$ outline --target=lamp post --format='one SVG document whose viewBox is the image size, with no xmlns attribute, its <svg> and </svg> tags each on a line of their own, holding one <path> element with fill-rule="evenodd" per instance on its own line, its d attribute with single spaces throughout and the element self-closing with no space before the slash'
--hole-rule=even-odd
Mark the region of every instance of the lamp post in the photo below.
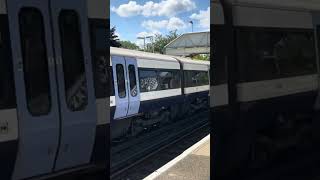
<svg viewBox="0 0 320 180">
<path fill-rule="evenodd" d="M 192 27 L 192 33 L 193 31 L 193 25 L 194 25 L 192 20 L 188 22 L 191 23 Z"/>
<path fill-rule="evenodd" d="M 145 52 L 145 42 L 146 38 L 144 37 L 136 37 L 139 39 L 143 39 L 144 41 L 144 45 L 143 48 Z"/>
<path fill-rule="evenodd" d="M 154 47 L 153 36 L 148 36 L 144 38 L 149 38 L 151 41 L 153 54 L 154 52 Z"/>
<path fill-rule="evenodd" d="M 149 39 L 151 39 L 152 43 L 153 51 L 154 53 L 154 47 L 153 40 L 153 36 L 146 36 L 142 37 L 137 37 L 137 39 L 143 39 L 144 40 L 144 44 L 143 48 L 144 46 L 144 51 L 146 51 L 146 41 L 147 37 Z"/>
</svg>

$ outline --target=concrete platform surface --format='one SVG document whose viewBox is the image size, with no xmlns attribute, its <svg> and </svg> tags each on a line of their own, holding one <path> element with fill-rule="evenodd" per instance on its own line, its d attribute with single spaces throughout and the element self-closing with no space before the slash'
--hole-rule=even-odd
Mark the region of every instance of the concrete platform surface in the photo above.
<svg viewBox="0 0 320 180">
<path fill-rule="evenodd" d="M 210 134 L 200 141 L 185 151 L 180 155 L 156 171 L 144 179 L 145 180 L 210 180 Z"/>
</svg>

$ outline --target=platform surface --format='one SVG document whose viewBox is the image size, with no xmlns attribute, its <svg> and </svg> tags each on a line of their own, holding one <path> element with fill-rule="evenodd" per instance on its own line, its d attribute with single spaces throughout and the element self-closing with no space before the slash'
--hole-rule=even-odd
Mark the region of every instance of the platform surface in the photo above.
<svg viewBox="0 0 320 180">
<path fill-rule="evenodd" d="M 145 180 L 210 180 L 210 134 L 200 141 L 185 151 L 180 155 L 156 171 L 144 179 Z"/>
</svg>

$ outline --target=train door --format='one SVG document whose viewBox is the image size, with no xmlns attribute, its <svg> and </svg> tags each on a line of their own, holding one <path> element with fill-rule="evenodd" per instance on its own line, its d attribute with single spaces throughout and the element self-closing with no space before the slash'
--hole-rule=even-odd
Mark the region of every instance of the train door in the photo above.
<svg viewBox="0 0 320 180">
<path fill-rule="evenodd" d="M 129 98 L 129 102 L 128 106 L 129 106 L 127 114 L 127 116 L 130 116 L 138 113 L 139 112 L 140 102 L 140 89 L 138 79 L 138 70 L 137 63 L 136 59 L 129 57 L 125 57 L 127 71 L 128 85 L 129 89 L 128 90 Z"/>
<path fill-rule="evenodd" d="M 13 53 L 14 68 L 17 97 L 17 104 L 19 120 L 19 147 L 13 179 L 19 179 L 39 175 L 66 168 L 83 165 L 89 163 L 94 143 L 96 123 L 96 108 L 92 78 L 90 51 L 88 37 L 88 23 L 86 15 L 86 1 L 55 1 L 50 7 L 49 0 L 8 0 L 8 11 Z"/>
<path fill-rule="evenodd" d="M 46 173 L 50 173 L 53 168 L 59 141 L 59 117 L 58 100 L 56 92 L 55 69 L 53 62 L 54 55 L 52 45 L 49 9 L 48 0 L 7 0 L 9 23 L 14 69 L 19 125 L 19 147 L 13 179 L 20 179 Z"/>
<path fill-rule="evenodd" d="M 116 106 L 114 115 L 114 119 L 118 119 L 127 116 L 128 110 L 128 105 L 129 107 L 128 100 L 129 100 L 127 90 L 128 89 L 127 84 L 127 78 L 126 73 L 127 75 L 126 65 L 124 57 L 116 56 L 112 56 L 112 64 L 114 81 L 115 97 Z"/>
<path fill-rule="evenodd" d="M 57 77 L 61 116 L 61 130 L 60 143 L 55 166 L 55 170 L 59 170 L 89 163 L 94 145 L 97 116 L 96 107 L 96 101 L 94 93 L 94 89 L 89 37 L 87 10 L 87 0 L 56 0 L 51 2 L 52 22 L 55 54 L 57 63 Z"/>
</svg>

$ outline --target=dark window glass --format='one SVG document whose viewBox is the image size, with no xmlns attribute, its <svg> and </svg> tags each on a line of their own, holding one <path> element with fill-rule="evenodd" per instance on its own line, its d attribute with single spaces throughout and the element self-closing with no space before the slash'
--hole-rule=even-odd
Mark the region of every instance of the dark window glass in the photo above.
<svg viewBox="0 0 320 180">
<path fill-rule="evenodd" d="M 158 71 L 159 81 L 159 90 L 163 90 L 172 89 L 180 88 L 181 87 L 180 78 L 180 71 L 178 70 L 160 70 Z"/>
<path fill-rule="evenodd" d="M 48 65 L 46 48 L 45 39 L 43 18 L 41 12 L 34 8 L 22 8 L 19 14 L 20 29 L 21 37 L 21 45 L 23 60 L 23 67 L 28 109 L 31 114 L 35 116 L 39 116 L 49 114 L 51 107 L 51 102 L 49 78 Z"/>
<path fill-rule="evenodd" d="M 209 75 L 207 71 L 196 71 L 187 70 L 185 71 L 184 72 L 185 83 L 185 87 L 193 87 L 200 86 L 209 85 Z"/>
<path fill-rule="evenodd" d="M 118 96 L 121 98 L 125 98 L 126 96 L 125 78 L 124 68 L 122 64 L 117 64 L 116 67 L 117 78 L 118 90 Z"/>
<path fill-rule="evenodd" d="M 74 11 L 70 10 L 62 10 L 59 16 L 59 21 L 61 40 L 62 56 L 65 84 L 66 100 L 68 108 L 73 111 L 79 111 L 85 109 L 88 103 L 87 81 L 86 78 L 84 58 L 83 54 L 83 50 L 81 42 L 81 36 L 79 20 L 78 14 Z"/>
<path fill-rule="evenodd" d="M 272 79 L 311 74 L 316 73 L 316 62 L 314 40 L 314 36 L 312 31 L 299 31 L 277 30 L 261 30 L 257 29 L 253 30 L 247 29 L 237 31 L 238 45 L 238 53 L 239 65 L 240 81 L 247 82 Z"/>
<path fill-rule="evenodd" d="M 140 88 L 140 91 L 143 92 L 147 92 L 154 91 L 158 90 L 159 82 L 157 75 L 157 71 L 156 70 L 148 69 L 139 69 Z"/>
<path fill-rule="evenodd" d="M 106 51 L 107 45 L 107 28 L 104 27 L 100 27 L 95 29 L 95 45 L 97 50 L 102 51 Z"/>
<path fill-rule="evenodd" d="M 103 98 L 108 96 L 109 82 L 111 80 L 109 74 L 108 69 L 109 65 L 109 61 L 106 60 L 108 59 L 107 50 L 108 48 L 106 34 L 107 36 L 106 28 L 103 26 L 93 26 L 91 32 L 93 37 L 91 38 L 93 42 L 92 43 L 92 56 L 93 64 L 92 62 L 94 79 L 95 89 L 96 98 Z"/>
<path fill-rule="evenodd" d="M 114 81 L 112 68 L 111 65 L 108 70 L 109 72 L 110 82 L 109 80 L 110 86 L 110 96 L 115 96 L 114 83 Z"/>
<path fill-rule="evenodd" d="M 137 95 L 137 85 L 136 74 L 135 67 L 134 65 L 130 65 L 128 66 L 129 74 L 130 89 L 130 93 L 132 97 L 136 97 Z"/>
<path fill-rule="evenodd" d="M 11 55 L 11 49 L 9 43 L 8 22 L 6 17 L 0 15 L 0 67 L 0 109 L 7 109 L 16 107 L 15 90 L 14 86 L 13 69 L 13 65 Z"/>
<path fill-rule="evenodd" d="M 140 86 L 141 92 L 157 91 L 162 90 L 174 89 L 179 88 L 181 87 L 181 83 L 180 70 L 176 70 L 158 69 L 150 69 L 140 68 L 139 71 Z"/>
<path fill-rule="evenodd" d="M 212 84 L 216 85 L 225 84 L 227 81 L 227 74 L 226 76 L 227 68 L 226 55 L 227 44 L 225 36 L 226 36 L 226 31 L 224 27 L 220 26 L 213 26 L 212 29 L 212 37 L 211 41 L 213 45 L 213 50 L 211 53 L 211 69 L 211 77 Z"/>
</svg>

